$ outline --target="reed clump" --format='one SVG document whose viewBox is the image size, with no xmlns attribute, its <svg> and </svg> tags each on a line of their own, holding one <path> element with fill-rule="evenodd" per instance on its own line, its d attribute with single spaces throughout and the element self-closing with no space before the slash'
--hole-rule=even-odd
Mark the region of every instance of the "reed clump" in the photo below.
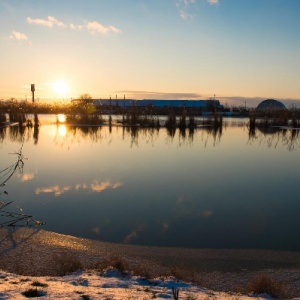
<svg viewBox="0 0 300 300">
<path fill-rule="evenodd" d="M 4 113 L 0 113 L 0 124 L 1 124 L 5 123 L 7 119 L 5 114 Z"/>
<path fill-rule="evenodd" d="M 253 131 L 256 127 L 258 128 L 281 127 L 286 127 L 286 126 L 294 128 L 300 128 L 300 111 L 293 107 L 289 109 L 283 109 L 255 110 L 250 113 L 248 125 L 249 129 Z"/>
<path fill-rule="evenodd" d="M 103 121 L 102 115 L 98 114 L 68 114 L 66 117 L 66 123 L 70 124 L 87 125 L 95 125 L 100 126 L 104 124 L 104 119 Z"/>
<path fill-rule="evenodd" d="M 132 107 L 129 111 L 124 114 L 121 122 L 120 123 L 124 126 L 136 126 L 148 128 L 154 128 L 158 129 L 161 127 L 160 122 L 158 117 L 151 115 L 147 114 L 143 111 L 135 107 Z"/>
</svg>

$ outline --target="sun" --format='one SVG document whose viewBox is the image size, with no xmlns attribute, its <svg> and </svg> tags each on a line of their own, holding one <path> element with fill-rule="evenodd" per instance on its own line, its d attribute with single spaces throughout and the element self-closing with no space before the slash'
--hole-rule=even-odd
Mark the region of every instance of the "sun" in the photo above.
<svg viewBox="0 0 300 300">
<path fill-rule="evenodd" d="M 61 81 L 56 81 L 52 83 L 52 86 L 53 90 L 57 95 L 62 96 L 66 96 L 66 95 L 69 91 L 69 87 L 67 83 L 67 82 L 60 80 Z"/>
</svg>

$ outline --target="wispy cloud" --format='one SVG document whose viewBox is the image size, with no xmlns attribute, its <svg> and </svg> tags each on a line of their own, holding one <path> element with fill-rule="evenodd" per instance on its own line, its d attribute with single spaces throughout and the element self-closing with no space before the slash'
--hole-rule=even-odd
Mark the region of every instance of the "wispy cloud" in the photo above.
<svg viewBox="0 0 300 300">
<path fill-rule="evenodd" d="M 188 20 L 193 18 L 194 16 L 194 7 L 197 3 L 197 2 L 201 1 L 205 3 L 207 3 L 211 5 L 215 5 L 219 4 L 219 0 L 179 0 L 176 4 L 177 8 L 178 6 L 180 17 L 184 20 Z"/>
<path fill-rule="evenodd" d="M 179 9 L 179 12 L 180 16 L 183 20 L 187 20 L 193 18 L 193 14 L 191 13 L 192 9 L 192 7 L 196 2 L 196 0 L 178 0 L 180 1 L 176 4 Z"/>
<path fill-rule="evenodd" d="M 215 5 L 219 4 L 219 0 L 207 0 L 208 3 L 214 5 Z"/>
<path fill-rule="evenodd" d="M 121 30 L 113 26 L 109 25 L 110 26 L 105 26 L 100 23 L 94 21 L 92 22 L 88 22 L 86 26 L 86 28 L 90 33 L 95 35 L 100 34 L 106 34 L 110 32 L 117 33 L 121 33 Z"/>
<path fill-rule="evenodd" d="M 69 25 L 70 29 L 75 30 L 80 30 L 84 29 L 84 26 L 80 25 L 75 25 L 77 24 L 70 23 Z"/>
<path fill-rule="evenodd" d="M 58 20 L 54 17 L 52 16 L 48 16 L 47 19 L 42 19 L 36 18 L 38 19 L 33 19 L 30 17 L 27 18 L 27 22 L 30 24 L 40 25 L 43 26 L 51 28 L 54 27 L 66 27 L 66 24 Z"/>
<path fill-rule="evenodd" d="M 136 91 L 126 90 L 122 90 L 120 91 L 116 91 L 116 93 L 118 93 L 126 95 L 126 98 L 148 99 L 160 99 L 171 100 L 169 99 L 176 100 L 193 100 L 198 99 L 202 96 L 201 95 L 197 93 L 174 93 L 145 91 Z"/>
<path fill-rule="evenodd" d="M 80 31 L 85 30 L 89 33 L 93 35 L 106 35 L 110 33 L 121 33 L 122 31 L 116 27 L 111 25 L 104 25 L 96 21 L 88 21 L 84 24 L 65 23 L 65 22 L 60 21 L 54 17 L 53 16 L 49 16 L 45 19 L 39 19 L 41 18 L 34 19 L 30 17 L 27 17 L 27 23 L 42 26 L 50 28 L 57 27 L 67 28 L 73 30 L 78 30 Z"/>
<path fill-rule="evenodd" d="M 188 12 L 184 9 L 182 9 L 178 12 L 180 13 L 180 17 L 184 20 L 187 20 L 192 18 L 193 16 L 192 14 L 186 13 Z"/>
<path fill-rule="evenodd" d="M 28 41 L 28 37 L 23 33 L 15 31 L 13 31 L 9 37 L 11 39 L 17 40 L 20 41 Z"/>
</svg>

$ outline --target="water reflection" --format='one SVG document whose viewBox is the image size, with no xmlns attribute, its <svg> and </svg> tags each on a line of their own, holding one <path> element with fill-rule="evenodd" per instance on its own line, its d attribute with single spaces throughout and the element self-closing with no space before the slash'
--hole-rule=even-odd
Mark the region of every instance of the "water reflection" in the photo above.
<svg viewBox="0 0 300 300">
<path fill-rule="evenodd" d="M 94 180 L 90 183 L 78 183 L 72 186 L 73 185 L 63 186 L 56 184 L 58 185 L 43 187 L 39 187 L 35 189 L 35 194 L 37 195 L 45 193 L 46 194 L 48 193 L 53 194 L 56 196 L 60 196 L 65 193 L 68 192 L 72 191 L 89 190 L 98 193 L 100 193 L 106 190 L 111 189 L 113 190 L 118 188 L 122 186 L 124 184 L 121 182 L 112 182 L 108 180 L 104 181 L 96 180 Z"/>
<path fill-rule="evenodd" d="M 0 142 L 3 142 L 2 143 L 7 139 L 13 142 L 16 142 L 21 143 L 24 141 L 29 141 L 33 136 L 33 141 L 36 146 L 38 144 L 39 132 L 39 126 L 33 126 L 35 127 L 27 126 L 11 126 L 9 127 L 4 127 L 0 128 Z"/>
<path fill-rule="evenodd" d="M 34 126 L 34 130 L 33 135 L 34 144 L 36 145 L 38 144 L 39 132 L 39 126 Z"/>
<path fill-rule="evenodd" d="M 64 123 L 66 120 L 66 116 L 63 114 L 58 114 L 56 118 L 57 118 L 56 121 L 58 123 Z"/>
<path fill-rule="evenodd" d="M 285 146 L 288 151 L 293 151 L 299 148 L 299 130 L 295 129 L 289 129 L 277 127 L 267 127 L 269 128 L 261 127 L 256 128 L 249 128 L 249 143 L 253 145 L 256 141 L 261 145 L 266 145 L 270 148 L 277 148 L 279 144 Z"/>
<path fill-rule="evenodd" d="M 207 147 L 210 140 L 212 140 L 212 146 L 220 145 L 223 132 L 231 128 L 240 127 L 247 128 L 246 122 L 236 122 L 232 123 L 224 122 L 224 126 L 217 127 L 213 126 L 205 126 L 194 128 L 141 128 L 137 126 L 120 127 L 112 126 L 108 126 L 108 132 L 104 129 L 107 127 L 87 126 L 69 126 L 65 124 L 57 124 L 53 133 L 55 144 L 63 146 L 67 145 L 69 146 L 73 143 L 80 143 L 87 140 L 93 143 L 101 142 L 105 139 L 113 139 L 121 127 L 122 139 L 126 140 L 130 138 L 130 147 L 139 147 L 139 140 L 154 145 L 155 140 L 159 138 L 160 131 L 166 131 L 169 138 L 166 143 L 173 143 L 177 141 L 180 147 L 186 144 L 191 145 L 195 142 L 195 134 L 200 135 L 204 146 Z M 266 128 L 262 127 L 248 127 L 248 144 L 252 145 L 256 143 L 276 148 L 280 144 L 285 146 L 287 150 L 292 151 L 299 148 L 299 130 L 276 127 L 270 127 Z M 33 137 L 33 142 L 36 146 L 39 142 L 40 126 L 29 127 L 19 126 L 12 126 L 5 128 L 0 128 L 0 143 L 2 143 L 7 139 L 14 142 L 30 141 Z"/>
<path fill-rule="evenodd" d="M 19 174 L 18 177 L 20 178 L 21 182 L 26 182 L 34 179 L 35 175 L 34 173 L 21 173 L 23 174 Z"/>
<path fill-rule="evenodd" d="M 22 143 L 20 148 L 17 152 L 13 153 L 16 157 L 16 161 L 9 166 L 0 170 L 0 228 L 9 228 L 13 229 L 20 227 L 31 227 L 39 225 L 44 225 L 44 223 L 37 220 L 32 215 L 24 214 L 23 209 L 18 206 L 14 204 L 7 198 L 8 201 L 2 201 L 7 199 L 3 196 L 9 197 L 9 194 L 6 189 L 6 185 L 17 172 L 17 176 L 21 176 L 23 182 L 30 180 L 30 174 L 23 174 L 24 162 L 24 158 L 22 153 L 23 143 Z"/>
<path fill-rule="evenodd" d="M 130 145 L 131 149 L 134 146 L 138 147 L 139 145 L 139 139 L 144 141 L 145 143 L 154 145 L 154 141 L 159 135 L 159 129 L 149 128 L 142 128 L 134 126 L 132 127 L 126 126 L 128 127 L 123 127 L 122 132 L 122 139 L 125 140 L 127 139 L 127 136 L 130 137 Z M 112 133 L 111 130 L 110 133 Z"/>
<path fill-rule="evenodd" d="M 65 137 L 67 133 L 67 127 L 64 125 L 58 125 L 57 128 L 57 135 L 59 135 L 59 137 Z"/>
<path fill-rule="evenodd" d="M 300 239 L 293 237 L 289 241 L 287 233 L 300 226 L 299 214 L 300 206 L 297 199 L 299 171 L 299 132 L 287 129 L 265 132 L 256 128 L 254 132 L 250 132 L 245 122 L 238 120 L 226 120 L 221 127 L 211 126 L 177 128 L 173 132 L 164 127 L 148 129 L 137 126 L 121 126 L 112 120 L 111 126 L 93 127 L 56 124 L 54 116 L 53 121 L 39 127 L 38 144 L 34 145 L 33 128 L 6 128 L 2 130 L 1 150 L 7 153 L 13 152 L 17 140 L 25 139 L 25 151 L 29 159 L 23 174 L 12 178 L 14 198 L 19 206 L 37 215 L 48 224 L 46 229 L 83 237 L 100 239 L 105 241 L 156 245 L 190 247 L 224 247 L 277 248 L 300 249 Z"/>
</svg>

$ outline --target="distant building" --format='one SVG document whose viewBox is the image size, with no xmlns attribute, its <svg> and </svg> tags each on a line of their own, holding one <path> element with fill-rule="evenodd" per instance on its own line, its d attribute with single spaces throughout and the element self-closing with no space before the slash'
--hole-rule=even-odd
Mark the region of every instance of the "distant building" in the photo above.
<svg viewBox="0 0 300 300">
<path fill-rule="evenodd" d="M 75 99 L 71 101 L 74 103 L 86 102 L 91 103 L 98 108 L 102 106 L 114 106 L 127 108 L 132 107 L 142 107 L 165 108 L 196 108 L 206 110 L 210 110 L 215 109 L 219 110 L 223 109 L 223 105 L 220 104 L 219 100 L 171 100 L 149 99 L 140 100 L 132 99 L 91 99 L 87 100 Z"/>
<path fill-rule="evenodd" d="M 284 110 L 286 109 L 285 105 L 281 102 L 277 100 L 272 99 L 268 99 L 263 101 L 255 108 L 258 110 Z"/>
</svg>

